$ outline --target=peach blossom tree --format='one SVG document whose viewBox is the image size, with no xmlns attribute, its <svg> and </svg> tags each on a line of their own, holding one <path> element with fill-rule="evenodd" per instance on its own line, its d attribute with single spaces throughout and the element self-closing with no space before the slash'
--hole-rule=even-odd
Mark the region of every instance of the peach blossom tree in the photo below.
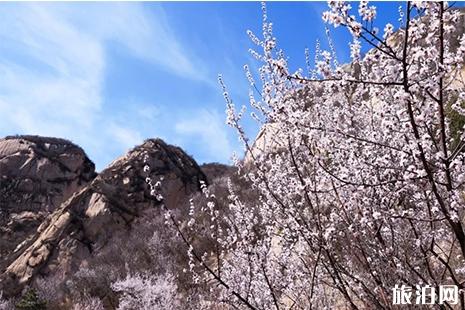
<svg viewBox="0 0 465 310">
<path fill-rule="evenodd" d="M 221 202 L 207 186 L 202 186 L 206 203 L 199 205 L 192 202 L 189 221 L 185 226 L 167 213 L 168 218 L 189 248 L 189 267 L 196 282 L 210 282 L 212 293 L 210 297 L 238 309 L 333 309 L 338 306 L 359 309 L 392 309 L 392 289 L 396 284 L 409 286 L 453 284 L 463 289 L 465 281 L 465 238 L 464 217 L 465 195 L 465 136 L 463 132 L 465 121 L 465 37 L 463 33 L 464 13 L 444 2 L 408 2 L 399 9 L 399 30 L 391 24 L 376 29 L 376 8 L 363 1 L 354 9 L 350 3 L 330 1 L 322 20 L 335 27 L 344 27 L 353 37 L 350 47 L 351 60 L 350 64 L 338 64 L 333 47 L 328 51 L 317 49 L 314 69 L 290 72 L 284 52 L 278 46 L 263 4 L 263 36 L 249 35 L 260 50 L 251 52 L 262 64 L 256 81 L 246 66 L 246 74 L 251 86 L 250 105 L 258 122 L 277 128 L 274 138 L 277 142 L 260 152 L 255 152 L 241 124 L 246 108 L 237 109 L 220 77 L 227 105 L 227 123 L 236 129 L 250 158 L 247 162 L 236 160 L 239 171 L 259 198 L 251 200 L 240 193 L 245 190 L 230 182 L 227 203 Z M 207 252 L 196 247 L 196 239 L 206 238 L 212 244 Z M 461 293 L 458 306 L 465 308 L 464 299 Z M 455 307 L 445 300 L 442 308 Z M 369 52 L 361 53 L 369 45 Z"/>
</svg>

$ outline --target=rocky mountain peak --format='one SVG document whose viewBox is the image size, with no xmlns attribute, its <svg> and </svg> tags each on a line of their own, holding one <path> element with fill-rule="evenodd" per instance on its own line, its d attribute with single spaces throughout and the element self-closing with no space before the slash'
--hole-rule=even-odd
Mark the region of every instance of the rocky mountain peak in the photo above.
<svg viewBox="0 0 465 310">
<path fill-rule="evenodd" d="M 80 147 L 64 139 L 35 136 L 10 136 L 0 140 L 0 256 L 10 258 L 14 257 L 16 248 L 33 235 L 42 221 L 62 203 L 96 176 L 94 164 Z M 5 265 L 11 259 L 1 259 L 0 264 L 0 271 Z"/>
<path fill-rule="evenodd" d="M 53 276 L 64 284 L 66 279 L 80 269 L 88 266 L 89 262 L 114 248 L 114 244 L 119 244 L 132 233 L 132 222 L 145 218 L 149 221 L 162 202 L 168 209 L 178 209 L 186 205 L 189 196 L 200 188 L 200 181 L 206 181 L 206 177 L 195 161 L 180 148 L 170 145 L 159 139 L 149 139 L 113 162 L 96 177 L 81 188 L 75 188 L 73 195 L 59 205 L 42 223 L 33 236 L 21 244 L 0 277 L 1 290 L 10 295 L 15 295 L 26 285 L 31 283 L 37 275 L 44 276 Z M 65 144 L 58 144 L 58 149 L 65 153 L 56 152 L 52 158 L 60 158 L 70 150 Z M 160 182 L 157 190 L 164 199 L 159 199 L 153 192 L 150 182 Z M 35 154 L 28 145 L 28 157 L 33 161 L 41 161 Z M 39 140 L 41 147 L 36 147 L 37 143 L 28 142 L 35 148 L 40 148 L 51 140 Z M 72 163 L 64 162 L 63 166 L 70 167 Z M 28 160 L 17 160 L 20 164 Z"/>
</svg>

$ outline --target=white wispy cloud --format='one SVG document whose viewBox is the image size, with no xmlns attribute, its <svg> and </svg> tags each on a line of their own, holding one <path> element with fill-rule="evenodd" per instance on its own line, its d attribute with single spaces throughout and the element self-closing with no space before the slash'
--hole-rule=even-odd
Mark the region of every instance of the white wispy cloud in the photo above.
<svg viewBox="0 0 465 310">
<path fill-rule="evenodd" d="M 124 148 L 129 149 L 142 142 L 143 138 L 140 132 L 137 130 L 129 128 L 119 125 L 116 123 L 111 123 L 106 127 L 108 136 L 113 138 L 121 144 Z"/>
<path fill-rule="evenodd" d="M 233 148 L 228 137 L 227 129 L 224 125 L 225 121 L 225 116 L 214 111 L 210 111 L 203 109 L 201 109 L 192 114 L 190 118 L 179 120 L 175 125 L 175 130 L 182 144 L 187 144 L 189 139 L 191 144 L 197 144 L 199 149 L 205 154 L 208 154 L 210 160 L 219 161 L 224 161 L 225 158 L 230 158 L 233 152 Z M 199 157 L 200 162 L 204 160 Z"/>
<path fill-rule="evenodd" d="M 106 4 L 92 3 L 74 10 L 71 15 L 81 31 L 87 31 L 107 41 L 115 41 L 129 49 L 134 55 L 162 66 L 166 69 L 185 78 L 206 81 L 204 65 L 193 53 L 189 46 L 185 46 L 178 41 L 177 35 L 173 30 L 161 5 L 152 4 L 149 10 L 145 9 L 143 4 L 114 3 L 110 5 Z M 61 14 L 66 14 L 67 10 L 59 10 Z M 92 19 L 92 23 L 87 22 Z"/>
<path fill-rule="evenodd" d="M 3 130 L 14 130 L 47 135 L 65 133 L 70 130 L 56 131 L 75 126 L 84 130 L 92 127 L 92 119 L 101 107 L 101 88 L 105 60 L 102 46 L 98 40 L 78 30 L 65 20 L 42 7 L 35 5 L 24 5 L 16 6 L 0 6 L 0 14 L 5 17 L 0 20 L 0 38 L 2 45 L 0 63 L 0 98 L 4 123 Z M 9 57 L 7 53 L 10 48 L 13 55 Z"/>
<path fill-rule="evenodd" d="M 140 58 L 170 73 L 188 79 L 205 81 L 204 65 L 178 41 L 168 22 L 163 10 L 159 5 L 147 10 L 142 4 L 126 3 L 98 4 L 99 3 L 66 4 L 2 3 L 0 7 L 0 83 L 0 135 L 23 133 L 57 136 L 68 138 L 80 144 L 94 157 L 101 169 L 104 162 L 105 145 L 116 144 L 122 149 L 142 142 L 142 135 L 137 129 L 137 124 L 129 124 L 112 119 L 113 114 L 103 95 L 107 57 L 106 49 L 110 43 L 120 44 L 134 57 Z M 153 116 L 157 113 L 150 109 L 149 114 Z"/>
</svg>

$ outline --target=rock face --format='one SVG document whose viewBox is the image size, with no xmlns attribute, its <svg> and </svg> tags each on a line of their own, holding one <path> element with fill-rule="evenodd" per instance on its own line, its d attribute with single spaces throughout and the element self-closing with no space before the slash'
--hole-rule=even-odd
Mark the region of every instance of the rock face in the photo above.
<svg viewBox="0 0 465 310">
<path fill-rule="evenodd" d="M 95 177 L 95 167 L 81 148 L 68 141 L 61 139 L 32 136 L 17 136 L 0 139 L 0 258 L 0 271 L 4 270 L 5 264 L 13 258 L 19 250 L 19 245 L 24 245 L 28 238 L 32 237 L 40 223 L 64 201 Z"/>
<path fill-rule="evenodd" d="M 270 151 L 276 151 L 284 147 L 286 139 L 284 134 L 281 131 L 278 125 L 274 123 L 267 123 L 263 125 L 253 143 L 250 150 L 246 152 L 244 159 L 244 164 L 252 164 L 255 158 Z"/>
<path fill-rule="evenodd" d="M 38 274 L 45 275 L 59 275 L 63 280 L 81 268 L 85 268 L 88 260 L 106 248 L 115 238 L 119 238 L 129 233 L 132 222 L 143 215 L 146 210 L 160 207 L 162 202 L 168 209 L 175 208 L 193 192 L 199 189 L 200 181 L 207 179 L 194 160 L 179 148 L 169 145 L 158 139 L 146 140 L 146 142 L 115 161 L 87 185 L 78 190 L 64 202 L 42 223 L 33 239 L 8 266 L 0 279 L 1 288 L 7 295 L 15 295 Z M 146 181 L 147 177 L 155 182 L 160 181 L 161 187 L 155 191 L 163 195 L 163 200 L 151 194 L 151 188 Z"/>
</svg>

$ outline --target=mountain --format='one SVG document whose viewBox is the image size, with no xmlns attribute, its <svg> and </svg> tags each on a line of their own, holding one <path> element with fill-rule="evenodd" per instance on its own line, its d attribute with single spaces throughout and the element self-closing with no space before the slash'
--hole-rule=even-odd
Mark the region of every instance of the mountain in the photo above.
<svg viewBox="0 0 465 310">
<path fill-rule="evenodd" d="M 192 158 L 179 148 L 168 144 L 159 139 L 150 139 L 113 162 L 97 176 L 94 170 L 94 165 L 80 148 L 66 140 L 31 136 L 19 136 L 0 139 L 1 211 L 3 220 L 0 249 L 3 254 L 0 263 L 0 290 L 7 296 L 19 296 L 25 287 L 52 282 L 62 309 L 67 309 L 70 282 L 77 282 L 75 275 L 85 269 L 106 266 L 114 273 L 114 279 L 108 276 L 109 281 L 126 276 L 130 264 L 145 260 L 141 265 L 131 267 L 136 273 L 145 269 L 153 272 L 154 267 L 165 264 L 160 261 L 167 259 L 174 267 L 183 269 L 175 261 L 183 262 L 186 250 L 178 245 L 164 224 L 163 210 L 170 210 L 180 218 L 187 214 L 189 196 L 199 190 L 201 181 L 207 182 L 206 175 Z M 146 246 L 155 231 L 160 239 L 154 247 L 161 251 L 157 256 L 145 255 L 152 250 Z M 113 308 L 118 298 L 110 292 L 105 292 L 98 296 L 106 301 L 107 308 Z M 210 168 L 210 173 L 221 174 L 224 168 L 219 164 L 217 168 Z M 130 255 L 131 259 L 123 259 L 123 253 Z"/>
<path fill-rule="evenodd" d="M 4 269 L 6 264 L 15 258 L 28 241 L 45 218 L 56 209 L 75 192 L 82 188 L 96 176 L 94 165 L 81 148 L 68 141 L 61 139 L 32 136 L 18 136 L 0 139 L 0 257 L 0 270 Z"/>
</svg>

